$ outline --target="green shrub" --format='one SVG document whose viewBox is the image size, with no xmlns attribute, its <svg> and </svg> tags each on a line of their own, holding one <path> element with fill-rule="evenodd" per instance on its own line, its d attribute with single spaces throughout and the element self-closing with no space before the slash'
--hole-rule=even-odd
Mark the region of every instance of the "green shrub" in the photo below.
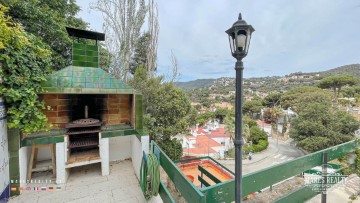
<svg viewBox="0 0 360 203">
<path fill-rule="evenodd" d="M 157 143 L 159 146 L 166 154 L 171 160 L 178 160 L 181 158 L 182 154 L 182 146 L 180 142 L 176 139 L 172 139 L 170 140 L 165 140 L 157 142 Z"/>
<path fill-rule="evenodd" d="M 260 140 L 266 140 L 268 139 L 268 135 L 258 127 L 257 126 L 254 126 L 250 127 L 250 142 L 251 140 L 253 144 L 258 144 Z"/>
<path fill-rule="evenodd" d="M 360 178 L 360 149 L 357 149 L 355 152 L 356 156 L 354 166 L 354 170 L 356 171 L 354 171 Z"/>
<path fill-rule="evenodd" d="M 267 149 L 267 148 L 269 144 L 270 143 L 266 140 L 260 140 L 258 144 L 254 144 L 250 146 L 244 146 L 243 149 L 245 152 L 246 153 L 248 154 L 250 151 L 251 150 L 253 150 L 255 152 L 259 152 L 264 150 Z"/>
</svg>

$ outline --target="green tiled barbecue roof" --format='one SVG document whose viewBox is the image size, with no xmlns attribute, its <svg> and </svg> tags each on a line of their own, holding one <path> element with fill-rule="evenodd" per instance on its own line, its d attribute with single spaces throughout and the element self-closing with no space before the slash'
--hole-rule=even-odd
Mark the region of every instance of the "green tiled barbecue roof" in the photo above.
<svg viewBox="0 0 360 203">
<path fill-rule="evenodd" d="M 75 94 L 132 94 L 136 93 L 136 91 L 118 79 L 115 78 L 100 68 L 71 66 L 69 66 L 61 70 L 55 72 L 48 76 L 46 82 L 42 83 L 42 87 L 45 89 L 46 93 L 52 93 Z"/>
</svg>

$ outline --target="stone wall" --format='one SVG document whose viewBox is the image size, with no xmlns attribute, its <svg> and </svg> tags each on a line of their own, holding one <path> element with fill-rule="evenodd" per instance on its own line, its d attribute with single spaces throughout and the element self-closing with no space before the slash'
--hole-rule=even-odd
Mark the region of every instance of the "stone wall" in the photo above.
<svg viewBox="0 0 360 203">
<path fill-rule="evenodd" d="M 44 101 L 46 106 L 50 106 L 51 110 L 44 110 L 44 113 L 48 118 L 49 123 L 53 125 L 53 128 L 64 128 L 66 123 L 75 120 L 85 117 L 85 105 L 89 106 L 88 107 L 88 118 L 94 118 L 99 119 L 106 124 L 129 124 L 133 117 L 131 109 L 131 95 L 105 95 L 101 94 L 87 95 L 71 94 L 73 95 L 65 94 L 46 94 L 42 95 L 39 95 L 40 99 Z"/>
</svg>

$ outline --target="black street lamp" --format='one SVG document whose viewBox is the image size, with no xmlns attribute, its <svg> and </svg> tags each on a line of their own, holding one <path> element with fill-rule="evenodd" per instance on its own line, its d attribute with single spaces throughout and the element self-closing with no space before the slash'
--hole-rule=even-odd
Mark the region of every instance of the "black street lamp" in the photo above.
<svg viewBox="0 0 360 203">
<path fill-rule="evenodd" d="M 242 198 L 242 147 L 243 143 L 242 132 L 242 106 L 243 100 L 242 96 L 243 88 L 243 71 L 244 67 L 243 64 L 242 59 L 247 55 L 251 37 L 252 32 L 255 31 L 253 27 L 245 22 L 242 18 L 241 13 L 240 13 L 237 21 L 233 24 L 231 28 L 225 32 L 229 35 L 229 40 L 232 56 L 238 60 L 235 65 L 236 75 L 236 89 L 235 112 L 236 115 L 235 120 L 235 139 L 234 143 L 235 147 L 235 202 L 240 203 Z"/>
</svg>

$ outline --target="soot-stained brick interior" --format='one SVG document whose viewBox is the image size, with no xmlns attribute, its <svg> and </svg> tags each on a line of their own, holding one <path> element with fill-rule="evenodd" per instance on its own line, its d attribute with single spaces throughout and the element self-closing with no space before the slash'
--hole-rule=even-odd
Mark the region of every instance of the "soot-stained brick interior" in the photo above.
<svg viewBox="0 0 360 203">
<path fill-rule="evenodd" d="M 44 114 L 48 117 L 48 122 L 52 124 L 54 128 L 64 128 L 66 124 L 72 121 L 86 117 L 85 116 L 85 105 L 89 106 L 88 107 L 88 118 L 93 118 L 101 120 L 105 124 L 129 124 L 131 119 L 131 95 L 113 95 L 93 94 L 89 95 L 71 94 L 46 94 L 42 95 L 39 95 L 40 100 L 44 101 L 46 106 L 50 106 L 51 110 L 44 110 Z"/>
</svg>

